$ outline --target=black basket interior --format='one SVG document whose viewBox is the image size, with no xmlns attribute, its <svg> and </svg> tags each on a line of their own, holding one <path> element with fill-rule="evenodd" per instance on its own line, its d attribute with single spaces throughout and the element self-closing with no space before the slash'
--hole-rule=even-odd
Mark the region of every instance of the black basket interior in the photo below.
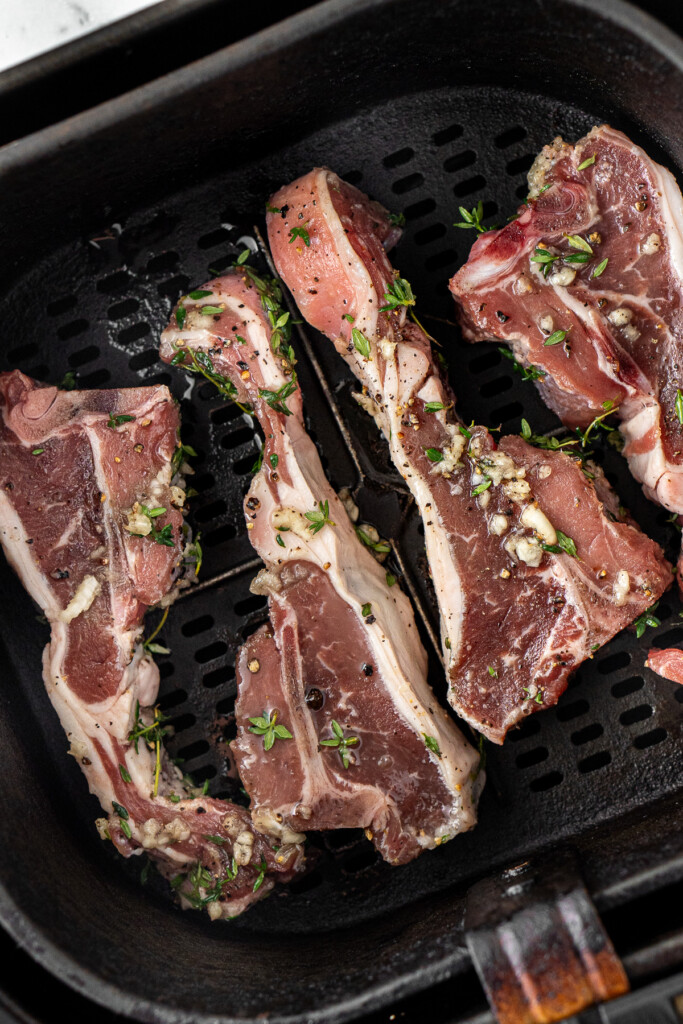
<svg viewBox="0 0 683 1024">
<path fill-rule="evenodd" d="M 168 747 L 198 783 L 208 779 L 211 794 L 241 799 L 225 742 L 232 737 L 236 650 L 266 616 L 266 599 L 249 594 L 249 583 L 258 568 L 240 510 L 260 443 L 253 422 L 206 385 L 158 362 L 158 337 L 178 296 L 230 265 L 262 221 L 263 206 L 271 191 L 317 164 L 325 164 L 405 217 L 408 224 L 393 260 L 418 295 L 418 316 L 443 347 L 463 418 L 518 433 L 522 414 L 539 433 L 559 424 L 494 345 L 466 346 L 455 325 L 446 279 L 465 259 L 475 234 L 452 227 L 459 210 L 483 200 L 486 224 L 503 223 L 526 195 L 526 173 L 537 150 L 559 133 L 572 141 L 606 118 L 677 170 L 662 131 L 644 132 L 641 120 L 611 99 L 569 104 L 525 83 L 495 82 L 404 91 L 369 103 L 289 142 L 276 135 L 277 148 L 247 161 L 225 158 L 198 168 L 192 157 L 183 181 L 174 170 L 167 191 L 131 204 L 66 211 L 62 244 L 51 243 L 39 258 L 35 236 L 2 302 L 2 370 L 17 367 L 40 380 L 57 383 L 71 370 L 82 388 L 167 384 L 181 401 L 184 441 L 197 449 L 190 520 L 202 533 L 205 557 L 200 584 L 175 603 L 159 639 L 172 653 L 159 659 L 162 680 L 160 704 L 175 730 Z M 269 976 L 287 964 L 283 944 L 298 958 L 326 944 L 330 954 L 318 954 L 308 995 L 299 996 L 295 977 L 241 992 L 219 1012 L 251 1017 L 262 1010 L 325 1013 L 351 991 L 364 992 L 388 978 L 401 985 L 411 970 L 448 957 L 451 974 L 463 963 L 459 896 L 476 877 L 647 808 L 680 792 L 683 691 L 643 668 L 647 648 L 683 642 L 679 599 L 671 590 L 655 612 L 663 624 L 639 640 L 627 629 L 579 669 L 557 707 L 526 719 L 501 749 L 487 743 L 487 782 L 476 830 L 400 869 L 387 867 L 359 831 L 311 837 L 320 855 L 312 872 L 225 927 L 177 910 L 160 878 L 139 888 L 140 859 L 125 863 L 96 838 L 93 821 L 98 814 L 42 689 L 39 658 L 48 633 L 15 577 L 3 562 L 5 700 L 18 720 L 17 740 L 34 766 L 40 790 L 26 819 L 25 847 L 41 801 L 47 801 L 61 833 L 56 852 L 78 847 L 79 869 L 60 863 L 63 885 L 46 913 L 41 885 L 29 885 L 34 865 L 4 864 L 3 882 L 27 916 L 70 957 L 137 997 L 201 1012 L 217 1012 L 219 994 L 232 993 L 232 982 L 212 968 L 208 994 L 186 977 L 159 989 L 165 961 L 161 947 L 154 949 L 150 988 L 128 962 L 122 926 L 103 927 L 108 951 L 84 955 L 85 937 L 99 934 L 96 920 L 86 930 L 73 905 L 95 906 L 85 878 L 98 877 L 103 891 L 163 923 L 173 950 L 186 942 L 230 961 L 236 947 L 267 959 Z M 429 636 L 437 621 L 419 517 L 371 422 L 352 399 L 355 382 L 328 341 L 307 330 L 296 340 L 307 421 L 334 487 L 350 486 L 365 519 L 396 541 L 399 571 L 418 602 L 432 659 L 431 684 L 443 701 L 446 684 Z M 674 557 L 681 537 L 633 483 L 620 455 L 606 446 L 595 449 L 608 477 L 643 528 Z M 392 952 L 371 966 L 346 961 L 357 928 Z M 348 450 L 309 353 L 313 353 L 352 441 Z M 147 1021 L 153 1011 L 123 1000 L 120 1008 Z M 25 795 L 18 780 L 10 811 Z M 360 1011 L 356 1004 L 338 1013 L 347 1017 Z"/>
</svg>

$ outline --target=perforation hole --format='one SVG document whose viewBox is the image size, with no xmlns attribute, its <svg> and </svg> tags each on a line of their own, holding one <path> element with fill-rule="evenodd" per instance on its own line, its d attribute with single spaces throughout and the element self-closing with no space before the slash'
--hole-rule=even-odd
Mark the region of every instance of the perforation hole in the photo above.
<svg viewBox="0 0 683 1024">
<path fill-rule="evenodd" d="M 51 316 L 59 316 L 67 312 L 76 307 L 77 303 L 77 298 L 73 295 L 68 295 L 48 303 L 46 307 L 47 313 Z"/>
<path fill-rule="evenodd" d="M 541 727 L 539 721 L 535 718 L 530 717 L 522 721 L 520 725 L 509 733 L 508 739 L 513 742 L 517 742 L 528 738 L 538 733 Z"/>
<path fill-rule="evenodd" d="M 199 523 L 209 522 L 214 519 L 223 514 L 227 511 L 227 503 L 222 499 L 218 499 L 202 507 L 194 509 L 194 518 Z"/>
<path fill-rule="evenodd" d="M 228 650 L 226 642 L 221 641 L 215 641 L 210 644 L 197 650 L 194 655 L 196 661 L 202 665 L 224 655 Z"/>
<path fill-rule="evenodd" d="M 632 677 L 615 683 L 611 688 L 611 692 L 614 697 L 620 699 L 629 695 L 643 688 L 644 682 L 642 678 L 638 677 Z"/>
<path fill-rule="evenodd" d="M 235 403 L 232 402 L 210 411 L 210 417 L 213 422 L 220 425 L 238 419 L 244 415 Z"/>
<path fill-rule="evenodd" d="M 587 774 L 606 766 L 611 763 L 612 758 L 610 752 L 605 750 L 598 752 L 580 760 L 577 766 L 580 773 Z"/>
<path fill-rule="evenodd" d="M 571 734 L 571 741 L 574 745 L 579 746 L 590 742 L 604 734 L 604 729 L 602 725 L 598 723 L 593 723 Z"/>
<path fill-rule="evenodd" d="M 399 166 L 408 162 L 414 157 L 414 150 L 409 147 L 404 147 L 383 158 L 382 162 L 386 168 L 390 169 Z"/>
<path fill-rule="evenodd" d="M 232 716 L 234 713 L 234 695 L 233 695 L 220 699 L 216 704 L 216 711 L 218 715 Z M 223 730 L 226 740 L 233 738 L 234 737 L 228 734 L 230 733 L 234 727 L 234 735 L 236 735 L 236 727 L 233 722 L 232 728 L 227 727 Z"/>
<path fill-rule="evenodd" d="M 180 749 L 178 753 L 179 757 L 188 762 L 200 757 L 207 753 L 209 749 L 209 743 L 205 740 L 200 740 Z"/>
<path fill-rule="evenodd" d="M 146 336 L 150 333 L 150 328 L 148 324 L 144 323 L 138 323 L 121 330 L 118 334 L 118 340 L 122 345 L 127 345 L 139 340 Z"/>
<path fill-rule="evenodd" d="M 556 717 L 561 722 L 567 722 L 579 717 L 588 712 L 589 708 L 589 703 L 585 700 L 579 700 L 567 705 L 563 704 L 556 708 Z"/>
<path fill-rule="evenodd" d="M 425 261 L 425 268 L 429 271 L 435 271 L 447 268 L 453 268 L 457 260 L 457 252 L 452 249 L 448 249 L 428 257 Z"/>
<path fill-rule="evenodd" d="M 444 161 L 443 166 L 444 170 L 449 173 L 455 172 L 463 169 L 476 163 L 477 157 L 476 153 L 472 150 L 467 150 L 449 157 Z"/>
<path fill-rule="evenodd" d="M 192 637 L 204 632 L 213 627 L 214 623 L 214 618 L 209 614 L 203 615 L 184 623 L 181 629 L 182 634 L 187 637 Z"/>
<path fill-rule="evenodd" d="M 534 792 L 543 792 L 555 787 L 562 783 L 564 776 L 560 771 L 552 771 L 529 782 L 529 789 Z"/>
<path fill-rule="evenodd" d="M 139 308 L 139 302 L 135 299 L 129 298 L 110 307 L 107 314 L 109 319 L 114 321 L 122 319 L 137 312 Z"/>
<path fill-rule="evenodd" d="M 546 747 L 536 747 L 517 756 L 516 761 L 517 768 L 523 769 L 534 766 L 548 759 L 548 751 Z"/>
<path fill-rule="evenodd" d="M 647 704 L 642 704 L 632 708 L 628 709 L 621 714 L 619 720 L 622 725 L 629 726 L 653 716 L 653 708 Z"/>
<path fill-rule="evenodd" d="M 511 389 L 514 383 L 510 377 L 499 377 L 495 379 L 482 384 L 480 391 L 482 397 L 487 398 L 495 396 Z"/>
<path fill-rule="evenodd" d="M 403 211 L 407 221 L 418 219 L 431 213 L 436 209 L 437 204 L 433 199 L 427 198 L 411 205 L 407 206 Z"/>
<path fill-rule="evenodd" d="M 205 547 L 214 547 L 231 540 L 236 536 L 236 528 L 230 524 L 225 524 L 220 527 L 212 531 L 205 534 L 202 542 Z"/>
<path fill-rule="evenodd" d="M 27 343 L 13 349 L 8 352 L 8 361 L 18 363 L 33 357 L 38 354 L 38 346 L 34 343 Z"/>
<path fill-rule="evenodd" d="M 106 294 L 112 294 L 123 291 L 129 286 L 132 281 L 132 277 L 127 271 L 118 271 L 98 281 L 96 285 L 97 290 Z"/>
<path fill-rule="evenodd" d="M 159 352 L 155 349 L 149 349 L 133 356 L 129 361 L 129 365 L 130 369 L 136 371 L 150 367 L 159 361 Z"/>
<path fill-rule="evenodd" d="M 462 126 L 458 124 L 454 124 L 435 133 L 432 137 L 432 139 L 435 145 L 440 147 L 456 140 L 462 136 L 464 130 Z"/>
<path fill-rule="evenodd" d="M 220 444 L 223 449 L 232 450 L 242 445 L 254 441 L 254 430 L 246 426 L 231 432 L 222 437 Z"/>
<path fill-rule="evenodd" d="M 621 651 L 606 657 L 598 662 L 597 668 L 600 673 L 606 675 L 626 667 L 630 664 L 631 658 L 630 654 L 624 651 Z"/>
<path fill-rule="evenodd" d="M 523 413 L 523 407 L 520 402 L 515 401 L 503 406 L 493 409 L 491 413 L 491 423 L 505 423 L 518 417 Z"/>
<path fill-rule="evenodd" d="M 519 174 L 528 172 L 535 158 L 533 154 L 525 154 L 512 160 L 506 165 L 506 172 L 511 176 L 515 176 Z"/>
<path fill-rule="evenodd" d="M 342 175 L 343 180 L 345 180 L 350 184 L 357 186 L 359 185 L 363 178 L 363 173 L 359 170 L 354 169 L 348 171 Z"/>
<path fill-rule="evenodd" d="M 481 175 L 477 175 L 464 180 L 453 187 L 453 191 L 456 197 L 462 198 L 473 194 L 483 189 L 486 185 L 486 179 Z"/>
<path fill-rule="evenodd" d="M 426 245 L 443 237 L 448 232 L 444 224 L 434 224 L 417 232 L 414 237 L 414 241 L 416 245 Z"/>
<path fill-rule="evenodd" d="M 170 722 L 176 734 L 186 730 L 193 726 L 196 722 L 196 715 L 187 712 L 177 717 L 173 717 Z"/>
<path fill-rule="evenodd" d="M 89 322 L 82 318 L 77 320 L 69 322 L 60 326 L 57 330 L 57 335 L 61 340 L 66 341 L 83 333 L 88 330 Z"/>
<path fill-rule="evenodd" d="M 250 595 L 250 596 L 234 604 L 234 611 L 237 616 L 246 616 L 250 614 L 266 607 L 267 603 L 266 597 L 262 595 Z"/>
<path fill-rule="evenodd" d="M 178 253 L 171 251 L 167 251 L 151 258 L 146 266 L 149 273 L 161 273 L 174 270 L 179 258 Z"/>
<path fill-rule="evenodd" d="M 157 287 L 158 294 L 169 299 L 174 302 L 189 289 L 190 279 L 185 275 L 178 275 L 161 283 Z"/>
<path fill-rule="evenodd" d="M 223 685 L 231 681 L 235 678 L 235 669 L 231 666 L 224 666 L 203 675 L 202 680 L 203 685 L 210 689 Z"/>
<path fill-rule="evenodd" d="M 495 367 L 499 366 L 503 358 L 497 350 L 487 352 L 470 360 L 469 368 L 472 373 L 478 374 Z"/>
<path fill-rule="evenodd" d="M 100 351 L 99 347 L 93 345 L 71 354 L 68 358 L 68 362 L 71 367 L 78 367 L 94 360 L 100 355 Z"/>
<path fill-rule="evenodd" d="M 658 635 L 656 642 L 656 647 L 663 649 L 670 647 L 676 647 L 683 644 L 683 628 L 679 627 L 668 630 L 665 634 Z M 660 606 L 660 610 L 656 613 L 663 618 L 664 614 Z"/>
<path fill-rule="evenodd" d="M 416 172 L 395 181 L 391 186 L 392 190 L 395 194 L 401 195 L 413 190 L 423 184 L 424 178 L 421 173 Z"/>
<path fill-rule="evenodd" d="M 178 706 L 187 700 L 187 692 L 181 689 L 177 689 L 161 697 L 157 700 L 161 710 L 164 712 Z"/>
<path fill-rule="evenodd" d="M 663 742 L 667 737 L 667 733 L 665 729 L 661 728 L 657 728 L 634 738 L 633 745 L 636 749 L 645 749 Z"/>
<path fill-rule="evenodd" d="M 494 142 L 498 149 L 504 149 L 516 143 L 521 141 L 527 137 L 527 131 L 521 126 L 515 126 L 501 133 L 494 137 Z"/>
<path fill-rule="evenodd" d="M 203 493 L 208 490 L 210 490 L 215 484 L 215 479 L 213 475 L 209 473 L 199 476 L 195 474 L 191 479 L 191 486 L 199 493 Z"/>
<path fill-rule="evenodd" d="M 111 380 L 111 374 L 109 370 L 105 368 L 101 368 L 79 378 L 79 386 L 86 390 L 100 387 L 107 383 Z M 35 375 L 42 376 L 46 376 L 48 371 L 47 368 L 39 375 L 37 370 Z"/>
<path fill-rule="evenodd" d="M 221 227 L 200 237 L 197 242 L 197 246 L 201 249 L 208 249 L 224 243 L 229 240 L 230 234 L 228 230 Z"/>
</svg>

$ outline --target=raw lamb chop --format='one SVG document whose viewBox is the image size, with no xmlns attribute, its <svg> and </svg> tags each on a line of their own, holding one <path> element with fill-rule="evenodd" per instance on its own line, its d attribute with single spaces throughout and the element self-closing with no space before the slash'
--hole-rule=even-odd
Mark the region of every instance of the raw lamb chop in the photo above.
<svg viewBox="0 0 683 1024">
<path fill-rule="evenodd" d="M 163 752 L 161 720 L 155 704 L 160 673 L 142 645 L 143 617 L 148 607 L 173 600 L 187 546 L 181 508 L 185 495 L 177 475 L 179 411 L 165 386 L 111 391 L 60 391 L 15 372 L 0 374 L 0 536 L 7 558 L 49 621 L 52 636 L 42 659 L 45 686 L 70 742 L 70 751 L 84 771 L 91 792 L 99 799 L 107 816 L 97 820 L 98 831 L 126 857 L 147 851 L 178 893 L 184 906 L 206 907 L 212 919 L 236 916 L 271 888 L 276 880 L 290 880 L 303 860 L 300 845 L 278 845 L 255 830 L 246 809 L 185 790 L 182 776 Z"/>
<path fill-rule="evenodd" d="M 673 175 L 618 131 L 602 125 L 572 147 L 558 138 L 541 152 L 529 174 L 530 197 L 517 218 L 500 231 L 481 234 L 466 263 L 449 284 L 459 306 L 465 336 L 473 341 L 497 338 L 508 342 L 522 365 L 534 365 L 543 375 L 537 384 L 544 398 L 568 426 L 585 428 L 597 417 L 616 411 L 630 469 L 648 497 L 679 516 L 683 509 L 683 199 Z M 683 681 L 683 656 L 671 652 L 667 672 L 678 659 L 677 681 Z"/>
<path fill-rule="evenodd" d="M 317 169 L 277 193 L 269 202 L 268 232 L 276 267 L 309 323 L 329 337 L 364 387 L 358 401 L 372 414 L 388 442 L 393 461 L 413 493 L 424 522 L 426 548 L 440 612 L 443 655 L 449 682 L 449 699 L 458 714 L 496 743 L 502 742 L 508 729 L 529 713 L 555 703 L 575 668 L 654 601 L 671 582 L 670 568 L 658 548 L 630 522 L 622 521 L 605 481 L 598 477 L 599 492 L 583 474 L 579 463 L 560 451 L 540 451 L 518 437 L 503 438 L 498 446 L 483 427 L 466 427 L 453 415 L 454 396 L 439 374 L 427 336 L 406 314 L 415 301 L 410 285 L 393 270 L 385 252 L 397 235 L 388 212 L 326 169 Z"/>
<path fill-rule="evenodd" d="M 254 477 L 244 503 L 250 540 L 266 565 L 252 585 L 253 592 L 269 595 L 270 622 L 247 641 L 238 658 L 237 740 L 231 743 L 241 778 L 251 798 L 254 825 L 277 836 L 291 836 L 292 830 L 363 827 L 386 860 L 399 864 L 475 825 L 475 803 L 484 775 L 477 776 L 478 755 L 435 701 L 426 682 L 427 660 L 408 600 L 358 538 L 343 505 L 325 477 L 315 445 L 304 429 L 300 391 L 294 370 L 287 315 L 279 306 L 277 285 L 263 280 L 246 266 L 209 283 L 182 300 L 162 338 L 162 359 L 199 371 L 257 416 L 265 437 L 261 468 Z"/>
</svg>

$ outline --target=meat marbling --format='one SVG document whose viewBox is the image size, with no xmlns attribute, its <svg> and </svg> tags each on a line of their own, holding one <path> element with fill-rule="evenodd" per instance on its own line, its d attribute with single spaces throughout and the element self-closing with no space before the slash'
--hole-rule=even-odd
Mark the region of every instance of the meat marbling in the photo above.
<svg viewBox="0 0 683 1024">
<path fill-rule="evenodd" d="M 341 501 L 326 479 L 316 447 L 304 428 L 301 394 L 292 365 L 290 344 L 272 326 L 284 316 L 272 284 L 245 267 L 202 286 L 197 299 L 183 298 L 162 338 L 162 358 L 201 371 L 244 406 L 251 406 L 265 434 L 261 467 L 252 480 L 244 505 L 250 540 L 265 564 L 251 590 L 268 596 L 271 622 L 248 640 L 238 655 L 237 740 L 231 743 L 242 781 L 250 796 L 254 824 L 275 836 L 313 829 L 363 827 L 386 860 L 399 864 L 475 825 L 475 802 L 484 777 L 477 774 L 478 756 L 433 697 L 426 682 L 427 660 L 408 600 L 397 585 L 389 586 L 385 571 L 358 538 Z M 272 313 L 269 325 L 263 300 Z"/>
<path fill-rule="evenodd" d="M 278 846 L 254 829 L 247 810 L 186 788 L 181 774 L 162 750 L 158 712 L 153 708 L 159 684 L 159 671 L 142 645 L 143 617 L 148 607 L 169 602 L 182 582 L 180 569 L 188 554 L 181 508 L 185 495 L 177 471 L 178 409 L 165 386 L 108 391 L 60 391 L 15 372 L 0 374 L 0 538 L 8 559 L 50 623 L 51 637 L 42 661 L 45 686 L 70 742 L 70 749 L 107 816 L 98 820 L 98 832 L 125 856 L 148 852 L 179 894 L 183 906 L 206 907 L 212 919 L 235 916 L 272 888 L 275 879 L 289 880 L 304 859 L 299 845 Z"/>
<path fill-rule="evenodd" d="M 498 338 L 507 342 L 522 365 L 535 365 L 543 375 L 537 384 L 545 400 L 569 427 L 584 427 L 613 408 L 624 440 L 624 455 L 647 496 L 679 516 L 683 511 L 683 201 L 674 176 L 621 133 L 603 124 L 571 147 L 558 138 L 540 153 L 529 174 L 530 196 L 517 218 L 501 230 L 480 235 L 467 262 L 449 283 L 459 308 L 465 336 L 473 341 Z M 668 672 L 678 659 L 678 680 L 683 682 L 683 656 L 670 651 Z"/>
<path fill-rule="evenodd" d="M 502 742 L 508 729 L 526 715 L 556 702 L 573 670 L 658 598 L 671 581 L 670 569 L 658 547 L 621 515 L 605 481 L 597 474 L 598 491 L 582 472 L 579 463 L 560 451 L 540 451 L 517 437 L 504 437 L 498 446 L 484 427 L 466 429 L 453 414 L 454 396 L 440 375 L 426 334 L 406 316 L 413 299 L 412 291 L 393 269 L 385 252 L 398 235 L 388 212 L 325 168 L 317 169 L 280 190 L 269 202 L 268 234 L 276 266 L 307 321 L 331 339 L 363 386 L 359 401 L 374 417 L 388 442 L 393 462 L 411 489 L 423 517 L 427 554 L 440 611 L 443 655 L 449 681 L 449 699 L 458 714 L 496 743 Z"/>
</svg>

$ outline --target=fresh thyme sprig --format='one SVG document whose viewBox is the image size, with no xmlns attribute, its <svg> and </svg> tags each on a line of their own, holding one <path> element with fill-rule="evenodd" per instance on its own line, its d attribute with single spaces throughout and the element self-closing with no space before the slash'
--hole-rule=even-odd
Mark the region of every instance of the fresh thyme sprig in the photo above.
<svg viewBox="0 0 683 1024">
<path fill-rule="evenodd" d="M 258 393 L 274 411 L 287 416 L 291 415 L 291 411 L 286 404 L 286 399 L 292 395 L 297 389 L 297 385 L 295 375 L 291 380 L 287 381 L 279 388 L 275 391 L 267 389 L 259 389 Z"/>
<path fill-rule="evenodd" d="M 416 298 L 408 281 L 400 277 L 396 277 L 383 297 L 387 305 L 381 306 L 379 312 L 394 311 L 403 307 L 407 308 L 415 305 Z"/>
<path fill-rule="evenodd" d="M 293 737 L 290 731 L 284 726 L 277 723 L 278 711 L 269 712 L 264 711 L 262 716 L 258 717 L 249 718 L 250 726 L 248 730 L 256 735 L 263 736 L 263 745 L 265 751 L 269 751 L 273 746 L 276 739 L 292 739 Z"/>
<path fill-rule="evenodd" d="M 171 463 L 173 476 L 179 471 L 179 469 L 183 462 L 189 457 L 197 457 L 197 452 L 192 446 L 186 445 L 179 441 L 172 458 Z"/>
<path fill-rule="evenodd" d="M 135 753 L 139 752 L 138 746 L 140 739 L 144 739 L 148 747 L 155 751 L 155 769 L 153 793 L 155 798 L 158 793 L 158 786 L 161 767 L 161 749 L 163 737 L 166 731 L 161 724 L 167 720 L 156 705 L 153 710 L 154 720 L 146 725 L 140 716 L 140 704 L 137 700 L 134 725 L 128 736 L 128 742 L 134 745 Z"/>
<path fill-rule="evenodd" d="M 305 513 L 305 517 L 309 520 L 309 524 L 308 528 L 315 535 L 326 525 L 335 526 L 335 524 L 329 517 L 329 501 L 318 501 L 318 508 L 313 511 Z"/>
<path fill-rule="evenodd" d="M 577 548 L 573 539 L 559 530 L 556 530 L 557 538 L 557 544 L 552 545 L 544 543 L 541 546 L 544 551 L 551 553 L 566 553 L 575 558 L 578 558 Z"/>
<path fill-rule="evenodd" d="M 337 721 L 331 720 L 331 728 L 334 735 L 333 739 L 323 740 L 320 741 L 320 746 L 337 748 L 344 768 L 348 769 L 350 761 L 348 752 L 348 748 L 355 746 L 360 742 L 359 737 L 351 735 L 345 735 L 344 731 Z"/>
<path fill-rule="evenodd" d="M 170 650 L 160 645 L 152 642 L 161 631 L 168 617 L 169 611 L 168 605 L 164 610 L 163 614 L 158 624 L 151 634 L 143 643 L 143 648 L 151 653 L 163 654 L 165 655 L 170 654 Z"/>
<path fill-rule="evenodd" d="M 297 237 L 302 239 L 306 247 L 310 247 L 310 238 L 309 233 L 306 229 L 309 222 L 305 221 L 303 226 L 290 228 L 289 244 L 293 243 Z"/>
<path fill-rule="evenodd" d="M 513 368 L 516 372 L 520 373 L 524 380 L 538 380 L 542 379 L 546 376 L 546 372 L 533 365 L 524 368 L 516 359 L 513 353 L 505 347 L 499 346 L 498 350 L 502 355 L 513 363 Z"/>
<path fill-rule="evenodd" d="M 474 229 L 478 233 L 482 233 L 488 230 L 482 223 L 483 211 L 483 201 L 480 200 L 474 208 L 470 211 L 462 206 L 458 208 L 463 221 L 454 223 L 454 227 L 465 229 Z"/>
<path fill-rule="evenodd" d="M 636 630 L 636 636 L 639 640 L 643 635 L 647 627 L 655 628 L 661 625 L 661 621 L 652 613 L 657 609 L 659 602 L 657 601 L 638 617 L 633 623 Z"/>
<path fill-rule="evenodd" d="M 134 421 L 136 417 L 132 415 L 122 414 L 116 414 L 110 413 L 107 425 L 110 429 L 115 429 L 127 422 Z"/>
<path fill-rule="evenodd" d="M 181 346 L 182 342 L 176 342 L 173 346 L 177 349 L 171 360 L 171 365 L 182 365 L 184 369 L 203 377 L 217 388 L 221 393 L 235 402 L 243 412 L 253 416 L 250 406 L 241 403 L 237 400 L 238 390 L 232 381 L 217 371 L 209 354 L 203 351 Z M 185 360 L 189 359 L 189 363 Z"/>
<path fill-rule="evenodd" d="M 441 758 L 442 756 L 437 740 L 433 737 L 424 733 L 422 733 L 424 740 L 425 746 L 431 751 Z"/>
</svg>

